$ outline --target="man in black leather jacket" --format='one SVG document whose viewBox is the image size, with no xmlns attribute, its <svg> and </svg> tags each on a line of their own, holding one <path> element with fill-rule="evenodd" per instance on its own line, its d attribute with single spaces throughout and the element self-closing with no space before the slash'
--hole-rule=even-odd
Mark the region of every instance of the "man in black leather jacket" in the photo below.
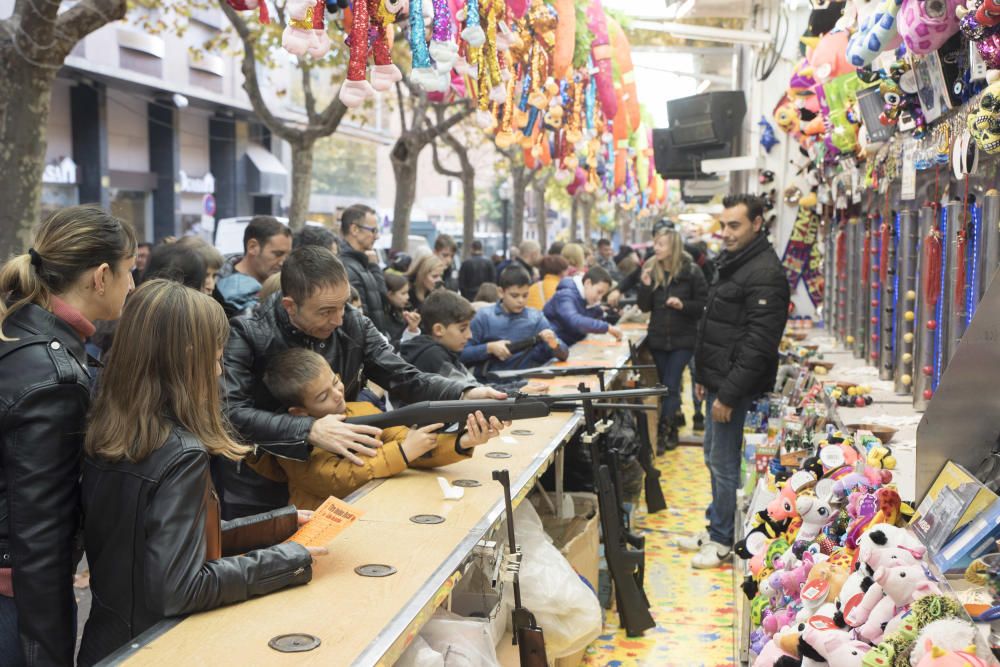
<svg viewBox="0 0 1000 667">
<path fill-rule="evenodd" d="M 305 461 L 313 445 L 360 463 L 355 453 L 370 456 L 378 445 L 378 429 L 344 423 L 340 417 L 331 416 L 318 420 L 278 412 L 280 406 L 261 381 L 269 358 L 290 347 L 305 347 L 322 355 L 344 382 L 346 400 L 353 401 L 369 379 L 386 389 L 393 400 L 409 403 L 424 400 L 455 400 L 461 398 L 501 398 L 505 395 L 485 387 L 451 381 L 436 375 L 423 373 L 398 357 L 370 319 L 348 305 L 349 285 L 344 265 L 327 250 L 315 247 L 303 247 L 293 252 L 282 269 L 282 290 L 263 303 L 253 316 L 233 318 L 230 338 L 223 355 L 226 413 L 242 440 L 279 456 Z M 213 461 L 213 477 L 222 497 L 224 519 L 267 511 L 287 503 L 287 489 L 257 475 L 246 466 L 230 464 L 220 460 Z"/>
<path fill-rule="evenodd" d="M 379 230 L 377 217 L 374 210 L 364 205 L 356 204 L 345 210 L 341 217 L 341 231 L 343 239 L 339 252 L 339 256 L 346 270 L 350 285 L 358 291 L 365 314 L 372 322 L 377 330 L 384 332 L 388 329 L 387 314 L 388 297 L 384 277 L 378 265 L 371 263 L 366 253 L 373 248 Z"/>
<path fill-rule="evenodd" d="M 778 364 L 778 347 L 787 320 L 790 289 L 783 268 L 763 229 L 763 205 L 757 197 L 733 194 L 726 198 L 720 222 L 725 249 L 717 259 L 718 279 L 711 289 L 700 325 L 695 357 L 697 392 L 707 398 L 706 409 L 709 413 L 704 439 L 704 457 L 712 477 L 713 498 L 709 510 L 709 532 L 678 541 L 682 549 L 699 551 L 691 563 L 698 568 L 716 567 L 727 558 L 733 543 L 737 488 L 739 483 L 743 422 L 752 401 L 773 387 Z"/>
</svg>

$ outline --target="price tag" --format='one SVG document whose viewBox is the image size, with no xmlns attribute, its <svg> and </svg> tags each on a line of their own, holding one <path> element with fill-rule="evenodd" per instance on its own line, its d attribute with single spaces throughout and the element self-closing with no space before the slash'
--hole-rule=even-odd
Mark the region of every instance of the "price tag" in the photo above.
<svg viewBox="0 0 1000 667">
<path fill-rule="evenodd" d="M 801 598 L 805 601 L 812 603 L 817 603 L 825 599 L 829 588 L 829 583 L 825 580 L 817 580 L 807 584 L 801 593 Z"/>
<path fill-rule="evenodd" d="M 906 145 L 903 152 L 902 169 L 901 200 L 914 200 L 916 197 L 916 177 L 915 154 L 914 147 L 911 143 Z"/>
<path fill-rule="evenodd" d="M 307 547 L 323 547 L 329 544 L 332 540 L 358 520 L 365 513 L 332 496 L 314 511 L 313 518 L 287 540 L 295 542 Z"/>
<path fill-rule="evenodd" d="M 824 616 L 817 615 L 812 617 L 808 621 L 808 625 L 818 631 L 824 631 L 838 629 L 836 625 L 832 619 Z"/>
</svg>

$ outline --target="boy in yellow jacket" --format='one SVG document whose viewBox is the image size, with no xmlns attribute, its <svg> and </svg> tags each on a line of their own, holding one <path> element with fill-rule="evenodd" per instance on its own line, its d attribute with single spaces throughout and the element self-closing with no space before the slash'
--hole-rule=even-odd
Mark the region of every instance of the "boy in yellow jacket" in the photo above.
<svg viewBox="0 0 1000 667">
<path fill-rule="evenodd" d="M 262 452 L 247 459 L 252 468 L 267 479 L 288 483 L 290 502 L 300 509 L 316 509 L 331 495 L 343 498 L 373 479 L 392 477 L 409 467 L 434 468 L 471 458 L 473 448 L 498 435 L 504 426 L 496 417 L 486 418 L 479 411 L 468 416 L 462 434 L 434 434 L 444 424 L 434 424 L 415 429 L 396 427 L 384 429 L 379 437 L 383 444 L 372 457 L 364 457 L 364 465 L 357 465 L 346 459 L 318 448 L 313 449 L 307 461 L 285 459 Z M 343 383 L 320 355 L 304 348 L 292 348 L 277 355 L 268 365 L 263 380 L 269 391 L 292 415 L 319 418 L 329 415 L 357 416 L 375 414 L 380 412 L 373 404 L 364 402 L 345 403 Z"/>
</svg>

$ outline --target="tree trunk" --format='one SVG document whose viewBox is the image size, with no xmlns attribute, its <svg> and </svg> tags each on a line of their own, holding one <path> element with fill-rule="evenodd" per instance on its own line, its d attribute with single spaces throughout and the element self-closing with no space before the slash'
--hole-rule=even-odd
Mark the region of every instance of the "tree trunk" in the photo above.
<svg viewBox="0 0 1000 667">
<path fill-rule="evenodd" d="M 289 226 L 294 231 L 298 231 L 303 228 L 309 215 L 312 184 L 312 172 L 314 152 L 314 142 L 304 141 L 298 144 L 291 144 L 292 156 L 292 194 L 290 207 L 288 212 Z"/>
<path fill-rule="evenodd" d="M 580 197 L 579 193 L 575 193 L 571 199 L 571 212 L 569 234 L 569 241 L 574 242 L 578 238 L 580 205 Z"/>
<path fill-rule="evenodd" d="M 38 221 L 47 138 L 47 123 L 50 109 L 51 89 L 57 68 L 32 67 L 23 61 L 16 66 L 0 67 L 0 127 L 0 202 L 4 202 L 0 210 L 0 260 L 24 251 L 31 243 L 31 230 Z M 4 61 L 9 63 L 11 54 L 7 53 Z"/>
<path fill-rule="evenodd" d="M 544 180 L 540 179 L 533 185 L 534 193 L 534 203 L 538 242 L 544 252 L 548 245 L 547 236 L 547 217 L 545 191 L 547 184 L 547 179 Z"/>
<path fill-rule="evenodd" d="M 619 225 L 619 229 L 621 241 L 622 244 L 631 244 L 631 230 L 632 212 L 622 210 Z"/>
<path fill-rule="evenodd" d="M 579 240 L 585 245 L 590 242 L 592 223 L 592 216 L 595 200 L 594 195 L 588 193 L 583 196 L 582 206 L 583 210 L 582 221 L 582 236 Z"/>
<path fill-rule="evenodd" d="M 417 146 L 408 138 L 401 136 L 397 141 L 391 153 L 391 158 L 396 185 L 392 226 L 392 251 L 406 251 L 408 247 L 408 239 L 410 228 L 410 218 L 416 194 L 417 174 L 419 154 L 424 145 Z"/>
<path fill-rule="evenodd" d="M 470 172 L 463 170 L 462 184 L 463 192 L 463 258 L 468 258 L 471 254 L 471 247 L 472 243 L 475 239 L 476 214 L 475 210 L 476 206 L 475 176 L 474 171 Z"/>
<path fill-rule="evenodd" d="M 511 183 L 512 187 L 511 210 L 511 246 L 518 246 L 523 241 L 525 198 L 527 186 L 527 175 L 523 160 L 511 160 Z"/>
</svg>

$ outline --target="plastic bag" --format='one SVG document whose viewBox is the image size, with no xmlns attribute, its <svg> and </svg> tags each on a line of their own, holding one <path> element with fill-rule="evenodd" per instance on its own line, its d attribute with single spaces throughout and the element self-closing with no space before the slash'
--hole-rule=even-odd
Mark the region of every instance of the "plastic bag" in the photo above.
<svg viewBox="0 0 1000 667">
<path fill-rule="evenodd" d="M 544 633 L 547 657 L 551 660 L 571 655 L 585 648 L 599 636 L 603 627 L 602 611 L 597 596 L 575 571 L 544 530 L 541 519 L 530 502 L 523 502 L 515 511 L 515 530 L 517 543 L 522 552 L 520 579 L 522 603 L 533 615 Z M 513 592 L 509 584 L 505 584 L 503 594 L 505 615 L 509 623 L 513 600 Z"/>
<path fill-rule="evenodd" d="M 493 639 L 487 622 L 483 619 L 463 618 L 440 608 L 421 630 L 419 634 L 395 664 L 400 667 L 500 667 L 497 658 Z"/>
</svg>

